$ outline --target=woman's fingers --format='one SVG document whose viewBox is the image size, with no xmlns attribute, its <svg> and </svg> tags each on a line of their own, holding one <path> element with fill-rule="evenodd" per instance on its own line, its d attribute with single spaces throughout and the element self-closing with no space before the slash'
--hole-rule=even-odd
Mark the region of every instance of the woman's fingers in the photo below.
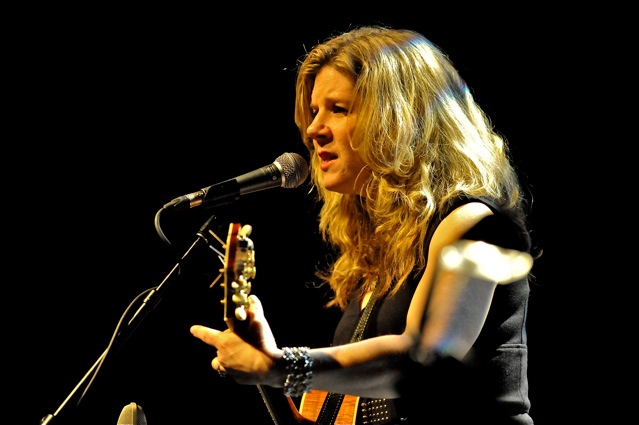
<svg viewBox="0 0 639 425">
<path fill-rule="evenodd" d="M 250 295 L 248 298 L 250 311 L 252 311 L 255 316 L 259 316 L 261 318 L 265 317 L 264 316 L 263 307 L 260 300 L 259 299 L 256 295 Z"/>
<path fill-rule="evenodd" d="M 217 336 L 221 331 L 200 325 L 193 325 L 190 329 L 191 334 L 204 342 L 209 345 L 216 346 Z"/>
<path fill-rule="evenodd" d="M 269 324 L 265 317 L 263 307 L 258 297 L 252 294 L 249 298 L 250 307 L 249 311 L 252 315 L 253 322 L 257 325 L 258 341 L 261 348 L 269 351 L 277 349 L 277 345 Z"/>
</svg>

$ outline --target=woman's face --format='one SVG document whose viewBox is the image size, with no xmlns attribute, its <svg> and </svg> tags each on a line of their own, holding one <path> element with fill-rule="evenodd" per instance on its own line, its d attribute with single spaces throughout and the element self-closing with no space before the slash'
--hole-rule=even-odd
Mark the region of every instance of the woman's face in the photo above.
<svg viewBox="0 0 639 425">
<path fill-rule="evenodd" d="M 315 151 L 319 158 L 320 167 L 322 178 L 321 183 L 328 190 L 345 194 L 359 194 L 362 187 L 370 175 L 369 170 L 357 151 L 352 148 L 351 139 L 357 119 L 357 111 L 355 107 L 354 81 L 330 66 L 324 66 L 317 74 L 311 96 L 311 103 L 310 107 L 313 114 L 313 119 L 307 130 L 308 137 L 312 138 Z"/>
</svg>

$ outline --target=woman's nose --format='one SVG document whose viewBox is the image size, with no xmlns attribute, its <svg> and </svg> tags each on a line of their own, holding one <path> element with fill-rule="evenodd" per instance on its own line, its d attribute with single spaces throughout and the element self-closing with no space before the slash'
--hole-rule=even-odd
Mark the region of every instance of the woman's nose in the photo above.
<svg viewBox="0 0 639 425">
<path fill-rule="evenodd" d="M 325 137 L 330 134 L 330 130 L 321 119 L 318 113 L 313 120 L 307 128 L 307 132 L 308 136 L 314 139 L 321 137 Z"/>
<path fill-rule="evenodd" d="M 319 128 L 320 128 L 319 124 L 315 118 L 307 128 L 307 133 L 309 137 L 314 138 L 317 136 Z"/>
</svg>

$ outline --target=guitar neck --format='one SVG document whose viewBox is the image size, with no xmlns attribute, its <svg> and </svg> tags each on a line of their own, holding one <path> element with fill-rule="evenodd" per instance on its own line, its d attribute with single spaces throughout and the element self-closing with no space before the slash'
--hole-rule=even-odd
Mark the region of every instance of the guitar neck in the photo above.
<svg viewBox="0 0 639 425">
<path fill-rule="evenodd" d="M 241 335 L 247 330 L 249 323 L 247 311 L 249 307 L 248 297 L 251 291 L 251 280 L 255 275 L 255 255 L 253 243 L 249 236 L 252 230 L 251 226 L 242 226 L 238 223 L 230 223 L 225 248 L 224 268 L 222 270 L 224 278 L 222 285 L 224 289 L 224 296 L 221 301 L 224 307 L 224 319 L 229 329 Z M 291 398 L 283 395 L 280 388 L 277 394 L 269 394 L 274 388 L 257 385 L 260 394 L 275 425 L 293 425 L 314 424 L 315 422 L 305 418 L 298 410 Z"/>
</svg>

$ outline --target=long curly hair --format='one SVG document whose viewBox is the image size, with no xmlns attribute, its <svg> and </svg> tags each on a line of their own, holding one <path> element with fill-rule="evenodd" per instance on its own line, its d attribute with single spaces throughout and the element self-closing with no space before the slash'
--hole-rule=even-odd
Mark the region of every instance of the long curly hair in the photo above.
<svg viewBox="0 0 639 425">
<path fill-rule="evenodd" d="M 318 276 L 329 284 L 335 295 L 326 304 L 344 309 L 353 297 L 361 297 L 378 280 L 382 295 L 394 294 L 411 273 L 425 268 L 427 257 L 424 242 L 431 219 L 450 202 L 462 195 L 490 197 L 508 209 L 521 208 L 522 199 L 521 188 L 504 139 L 494 130 L 489 118 L 475 101 L 468 87 L 446 55 L 420 33 L 377 26 L 366 26 L 350 30 L 313 47 L 299 62 L 296 85 L 295 122 L 310 153 L 311 182 L 321 203 L 319 227 L 323 239 L 336 249 L 338 256 L 325 270 L 318 270 Z M 351 142 L 370 169 L 371 176 L 361 194 L 354 195 L 331 192 L 322 187 L 319 160 L 306 130 L 312 121 L 311 96 L 316 75 L 326 65 L 354 78 L 358 112 L 358 119 Z"/>
</svg>

